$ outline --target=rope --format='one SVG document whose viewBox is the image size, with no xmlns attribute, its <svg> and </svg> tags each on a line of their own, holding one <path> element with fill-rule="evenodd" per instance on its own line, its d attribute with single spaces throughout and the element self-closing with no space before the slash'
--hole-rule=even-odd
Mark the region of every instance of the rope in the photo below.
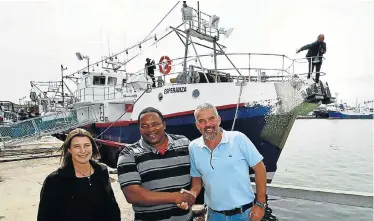
<svg viewBox="0 0 374 221">
<path fill-rule="evenodd" d="M 239 108 L 240 100 L 241 97 L 244 84 L 244 80 L 242 83 L 241 81 L 240 91 L 239 93 L 237 105 L 234 118 L 231 130 L 232 132 L 234 129 L 235 123 L 237 118 L 238 108 Z"/>
<path fill-rule="evenodd" d="M 143 41 L 139 42 L 132 46 L 125 49 L 124 50 L 114 54 L 113 55 L 108 57 L 109 58 L 102 59 L 96 62 L 89 65 L 89 67 L 90 67 L 105 61 L 108 59 L 113 58 L 128 51 L 133 49 L 134 48 L 139 46 L 139 44 L 142 44 L 149 41 L 153 39 L 153 35 L 152 37 L 149 37 L 151 34 L 162 22 L 174 9 L 179 3 L 179 0 L 174 6 L 168 13 L 157 25 L 148 35 Z M 65 75 L 68 77 L 72 76 L 86 69 L 88 67 L 85 67 L 69 75 Z M 126 64 L 133 59 L 139 55 L 140 53 L 139 54 L 135 56 L 125 63 Z M 168 34 L 167 34 L 159 40 L 161 40 L 162 39 L 171 33 L 170 31 Z M 184 24 L 183 22 L 182 24 L 177 27 L 178 28 Z M 158 41 L 154 42 L 157 43 Z M 153 43 L 152 45 L 154 45 Z"/>
<path fill-rule="evenodd" d="M 126 52 L 127 51 L 139 46 L 139 44 L 140 44 L 144 43 L 153 39 L 153 37 L 151 37 L 147 39 L 132 46 L 125 49 L 124 50 L 112 55 L 113 56 L 107 57 L 109 58 L 102 59 L 96 62 L 89 65 L 89 67 L 90 67 L 105 61 L 108 59 L 113 58 L 117 56 Z M 87 66 L 71 74 L 67 75 L 64 76 L 66 77 L 70 77 L 88 68 L 87 67 Z"/>
<path fill-rule="evenodd" d="M 149 46 L 143 51 L 140 52 L 125 62 L 124 65 L 125 65 L 137 57 L 145 51 L 152 47 L 152 46 L 156 44 L 164 38 L 166 37 L 174 31 L 175 30 L 172 30 L 170 31 L 162 37 Z M 183 23 L 178 26 L 179 27 L 183 25 L 183 24 Z"/>
<path fill-rule="evenodd" d="M 174 9 L 180 2 L 179 0 L 174 6 L 163 18 L 156 26 L 153 30 L 152 28 L 152 30 L 143 41 L 147 39 L 151 34 L 163 21 Z"/>
<path fill-rule="evenodd" d="M 112 127 L 114 123 L 118 122 L 127 112 L 130 108 L 134 107 L 134 106 L 141 97 L 146 93 L 148 89 L 146 89 L 135 101 L 130 107 L 126 109 L 124 113 L 115 121 L 110 124 L 102 133 L 95 137 L 95 139 L 96 139 L 103 135 L 108 129 Z"/>
</svg>

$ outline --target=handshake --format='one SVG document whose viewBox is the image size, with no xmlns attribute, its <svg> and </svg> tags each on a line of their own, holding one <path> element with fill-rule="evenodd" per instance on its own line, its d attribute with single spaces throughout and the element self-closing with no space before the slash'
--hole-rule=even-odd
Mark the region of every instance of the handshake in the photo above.
<svg viewBox="0 0 374 221">
<path fill-rule="evenodd" d="M 190 191 L 184 189 L 180 189 L 182 190 L 178 193 L 176 193 L 177 195 L 175 202 L 177 206 L 177 207 L 182 209 L 187 210 L 193 206 L 195 204 L 196 196 L 197 198 L 196 194 Z"/>
</svg>

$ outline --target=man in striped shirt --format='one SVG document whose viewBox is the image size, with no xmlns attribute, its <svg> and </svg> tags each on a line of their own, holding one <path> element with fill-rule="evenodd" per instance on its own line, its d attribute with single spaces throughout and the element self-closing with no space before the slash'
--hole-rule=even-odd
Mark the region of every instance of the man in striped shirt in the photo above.
<svg viewBox="0 0 374 221">
<path fill-rule="evenodd" d="M 138 121 L 140 129 L 141 138 L 138 142 L 126 146 L 121 152 L 119 156 L 117 168 L 120 185 L 127 201 L 133 205 L 133 209 L 135 213 L 135 220 L 160 220 L 183 221 L 192 220 L 192 214 L 191 209 L 185 210 L 177 207 L 178 204 L 188 203 L 190 209 L 196 200 L 194 196 L 186 192 L 181 193 L 181 189 L 190 189 L 191 185 L 189 155 L 188 146 L 190 142 L 185 136 L 179 135 L 166 134 L 165 131 L 166 126 L 162 114 L 156 108 L 146 108 L 139 114 Z"/>
</svg>

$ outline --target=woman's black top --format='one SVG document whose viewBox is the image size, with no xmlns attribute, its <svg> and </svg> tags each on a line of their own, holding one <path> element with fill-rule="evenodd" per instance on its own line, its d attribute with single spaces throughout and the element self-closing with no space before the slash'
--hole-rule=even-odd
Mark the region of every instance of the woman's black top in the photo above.
<svg viewBox="0 0 374 221">
<path fill-rule="evenodd" d="M 94 171 L 89 180 L 87 177 L 79 178 L 76 177 L 73 165 L 69 165 L 50 174 L 45 180 L 41 192 L 37 221 L 76 221 L 97 221 L 101 220 L 116 221 L 120 221 L 120 211 L 113 192 L 109 179 L 108 171 L 106 167 L 93 161 L 89 161 L 94 169 Z"/>
</svg>

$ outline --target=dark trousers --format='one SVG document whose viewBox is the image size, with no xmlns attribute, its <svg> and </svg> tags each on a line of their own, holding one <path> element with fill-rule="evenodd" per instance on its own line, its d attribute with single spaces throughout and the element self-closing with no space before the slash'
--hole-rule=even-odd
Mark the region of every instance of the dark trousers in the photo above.
<svg viewBox="0 0 374 221">
<path fill-rule="evenodd" d="M 151 74 L 148 74 L 151 78 L 153 82 L 153 83 L 152 87 L 156 87 L 156 83 L 154 74 L 150 73 Z"/>
<path fill-rule="evenodd" d="M 319 81 L 321 65 L 322 65 L 322 62 L 314 63 L 312 63 L 312 59 L 310 58 L 308 58 L 308 75 L 307 79 L 309 79 L 314 70 L 314 67 L 316 67 L 316 75 L 315 82 L 318 83 Z"/>
</svg>

